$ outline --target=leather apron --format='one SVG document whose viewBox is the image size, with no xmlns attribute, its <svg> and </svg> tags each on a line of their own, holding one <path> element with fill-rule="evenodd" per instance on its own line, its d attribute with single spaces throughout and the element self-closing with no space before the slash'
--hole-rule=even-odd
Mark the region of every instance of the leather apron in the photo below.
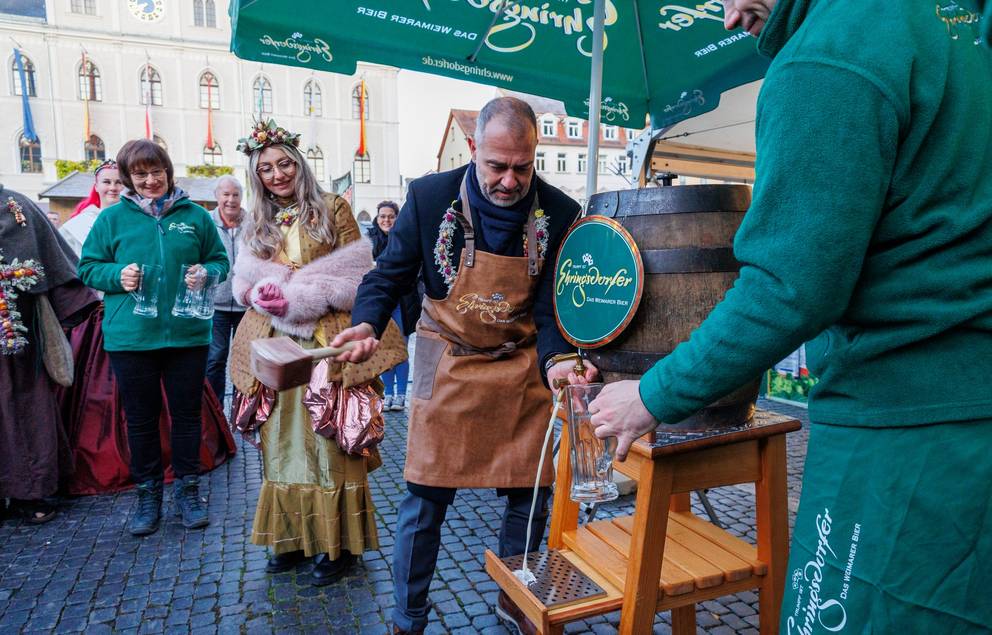
<svg viewBox="0 0 992 635">
<path fill-rule="evenodd" d="M 510 487 L 533 487 L 552 404 L 550 391 L 543 385 L 538 366 L 533 308 L 534 296 L 543 260 L 539 260 L 535 227 L 536 197 L 526 227 L 530 255 L 525 257 L 500 256 L 476 250 L 470 210 L 463 181 L 460 194 L 462 211 L 451 209 L 465 232 L 465 245 L 454 282 L 445 300 L 424 299 L 423 314 L 418 324 L 405 473 L 405 480 L 422 485 L 455 488 Z M 549 486 L 554 478 L 549 446 L 540 484 Z"/>
</svg>

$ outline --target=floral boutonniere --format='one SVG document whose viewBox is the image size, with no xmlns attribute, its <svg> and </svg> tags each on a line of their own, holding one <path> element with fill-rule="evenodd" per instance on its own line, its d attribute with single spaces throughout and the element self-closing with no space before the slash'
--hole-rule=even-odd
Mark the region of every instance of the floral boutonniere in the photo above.
<svg viewBox="0 0 992 635">
<path fill-rule="evenodd" d="M 16 223 L 22 227 L 27 227 L 26 219 L 21 205 L 12 197 L 8 197 L 6 204 L 7 209 L 14 217 Z"/>
<path fill-rule="evenodd" d="M 549 233 L 549 218 L 542 209 L 535 210 L 535 232 L 538 245 L 538 258 L 542 259 L 546 257 L 548 247 Z M 524 255 L 528 256 L 529 254 L 526 234 L 524 240 Z"/>
<path fill-rule="evenodd" d="M 294 206 L 293 207 L 281 209 L 273 216 L 277 224 L 284 226 L 291 226 L 295 221 L 299 215 L 299 211 L 298 207 Z"/>
<path fill-rule="evenodd" d="M 440 273 L 449 291 L 453 285 L 456 272 L 452 263 L 453 241 L 456 221 L 454 212 L 450 206 L 446 211 L 439 227 L 439 233 L 434 252 L 434 259 Z"/>
</svg>

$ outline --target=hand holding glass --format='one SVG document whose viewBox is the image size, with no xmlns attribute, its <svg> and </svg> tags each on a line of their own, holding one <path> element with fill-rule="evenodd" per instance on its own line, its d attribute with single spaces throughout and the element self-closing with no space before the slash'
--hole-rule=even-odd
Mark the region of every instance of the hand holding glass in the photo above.
<svg viewBox="0 0 992 635">
<path fill-rule="evenodd" d="M 612 466 L 616 443 L 616 438 L 600 439 L 595 436 L 588 405 L 599 395 L 604 386 L 601 382 L 582 385 L 569 385 L 565 387 L 565 399 L 568 410 L 569 435 L 571 444 L 572 476 L 571 499 L 578 502 L 604 502 L 616 499 L 619 494 L 617 486 L 612 479 Z"/>
<path fill-rule="evenodd" d="M 179 286 L 171 314 L 177 317 L 204 319 L 211 319 L 214 312 L 213 301 L 218 279 L 217 275 L 208 273 L 202 265 L 196 264 L 192 265 L 182 264 L 180 271 L 180 276 L 184 283 Z"/>
<path fill-rule="evenodd" d="M 157 304 L 162 272 L 162 266 L 146 264 L 140 266 L 140 274 L 136 288 L 129 293 L 135 301 L 134 314 L 145 318 L 156 318 L 158 314 Z M 122 272 L 122 284 L 124 284 L 124 272 Z"/>
</svg>

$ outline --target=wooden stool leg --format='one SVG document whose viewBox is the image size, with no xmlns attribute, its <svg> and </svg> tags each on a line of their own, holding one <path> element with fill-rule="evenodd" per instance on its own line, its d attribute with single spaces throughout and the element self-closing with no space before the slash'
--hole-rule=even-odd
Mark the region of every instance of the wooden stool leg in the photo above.
<svg viewBox="0 0 992 635">
<path fill-rule="evenodd" d="M 761 635 L 777 635 L 779 631 L 779 620 L 785 580 L 789 548 L 788 539 L 788 509 L 786 439 L 784 433 L 761 440 L 760 449 L 761 480 L 756 483 L 757 557 L 768 565 L 768 571 L 761 584 L 759 595 L 759 626 Z"/>
<path fill-rule="evenodd" d="M 671 495 L 671 506 L 670 508 L 672 512 L 691 512 L 691 504 L 690 495 L 689 491 Z"/>
<path fill-rule="evenodd" d="M 570 499 L 570 493 L 572 481 L 571 450 L 569 432 L 567 422 L 563 423 L 561 432 L 555 484 L 552 507 L 552 513 L 548 541 L 549 550 L 564 548 L 563 532 L 575 530 L 578 525 L 579 505 Z"/>
<path fill-rule="evenodd" d="M 667 461 L 643 461 L 639 470 L 638 487 L 631 543 L 619 632 L 624 635 L 638 635 L 652 632 L 657 607 L 658 594 L 669 512 L 670 497 L 672 492 L 673 474 L 671 463 Z"/>
<path fill-rule="evenodd" d="M 673 635 L 695 635 L 696 631 L 696 613 L 695 604 L 685 605 L 671 609 L 671 616 L 672 626 L 671 630 Z"/>
</svg>

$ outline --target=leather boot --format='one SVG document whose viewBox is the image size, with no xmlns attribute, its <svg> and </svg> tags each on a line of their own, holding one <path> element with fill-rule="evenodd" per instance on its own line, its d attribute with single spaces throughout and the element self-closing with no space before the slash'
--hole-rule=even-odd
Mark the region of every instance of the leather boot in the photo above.
<svg viewBox="0 0 992 635">
<path fill-rule="evenodd" d="M 536 635 L 538 631 L 535 625 L 530 621 L 505 592 L 500 591 L 497 601 L 496 614 L 511 631 L 519 635 Z"/>
<path fill-rule="evenodd" d="M 324 586 L 332 583 L 344 577 L 354 563 L 355 557 L 347 551 L 342 551 L 339 557 L 335 560 L 331 560 L 327 554 L 321 554 L 316 557 L 311 581 L 314 586 Z"/>
<path fill-rule="evenodd" d="M 161 508 L 163 496 L 163 481 L 155 479 L 137 484 L 136 491 L 138 496 L 137 507 L 129 525 L 129 530 L 133 535 L 140 536 L 152 534 L 158 529 L 161 516 Z"/>
<path fill-rule="evenodd" d="M 274 555 L 269 559 L 266 568 L 266 573 L 281 573 L 292 569 L 302 562 L 306 560 L 305 554 L 303 550 L 297 550 Z"/>
<path fill-rule="evenodd" d="M 188 529 L 202 528 L 209 524 L 208 514 L 199 496 L 199 475 L 187 475 L 174 481 L 173 499 L 176 515 L 181 516 L 182 524 Z"/>
</svg>

